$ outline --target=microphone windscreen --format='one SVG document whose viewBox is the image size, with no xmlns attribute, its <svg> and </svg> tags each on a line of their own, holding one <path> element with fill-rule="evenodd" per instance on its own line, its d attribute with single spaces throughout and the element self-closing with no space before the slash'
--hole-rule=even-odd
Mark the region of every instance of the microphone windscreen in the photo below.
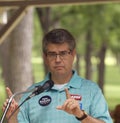
<svg viewBox="0 0 120 123">
<path fill-rule="evenodd" d="M 55 83 L 51 80 L 49 80 L 45 82 L 42 87 L 43 87 L 44 90 L 48 90 L 52 88 L 54 84 Z"/>
</svg>

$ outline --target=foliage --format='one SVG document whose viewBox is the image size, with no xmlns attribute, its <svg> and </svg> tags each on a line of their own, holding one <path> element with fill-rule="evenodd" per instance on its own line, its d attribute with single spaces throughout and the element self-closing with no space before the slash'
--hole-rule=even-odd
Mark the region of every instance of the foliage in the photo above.
<svg viewBox="0 0 120 123">
<path fill-rule="evenodd" d="M 119 31 L 120 33 L 118 26 L 120 26 L 120 20 L 119 22 L 120 12 L 120 5 L 116 4 L 99 4 L 97 5 L 73 6 L 62 6 L 53 7 L 52 10 L 52 18 L 55 19 L 57 19 L 56 18 L 60 20 L 60 22 L 59 26 L 63 27 L 69 30 L 76 37 L 77 43 L 77 51 L 82 54 L 84 54 L 85 45 L 85 41 L 84 37 L 87 30 L 92 26 L 93 41 L 94 51 L 94 55 L 97 54 L 95 51 L 98 51 L 102 42 L 106 42 L 109 48 L 113 46 L 111 42 L 118 41 L 120 41 L 118 35 L 119 37 L 120 36 Z M 113 37 L 117 36 L 115 41 L 112 37 L 111 32 L 113 35 Z M 110 41 L 112 39 L 114 40 Z"/>
</svg>

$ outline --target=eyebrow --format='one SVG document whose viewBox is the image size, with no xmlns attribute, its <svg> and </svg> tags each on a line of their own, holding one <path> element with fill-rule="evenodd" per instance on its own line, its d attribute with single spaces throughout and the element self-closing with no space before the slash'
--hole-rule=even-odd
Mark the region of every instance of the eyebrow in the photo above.
<svg viewBox="0 0 120 123">
<path fill-rule="evenodd" d="M 49 51 L 46 53 L 58 53 L 55 51 Z M 64 52 L 69 50 L 67 49 L 68 50 L 57 51 L 60 52 Z"/>
</svg>

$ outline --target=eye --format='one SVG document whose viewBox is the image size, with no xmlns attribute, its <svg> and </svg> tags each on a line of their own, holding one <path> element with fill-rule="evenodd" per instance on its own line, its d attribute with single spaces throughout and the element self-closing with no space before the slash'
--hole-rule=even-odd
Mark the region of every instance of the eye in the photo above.
<svg viewBox="0 0 120 123">
<path fill-rule="evenodd" d="M 62 51 L 58 54 L 60 54 L 60 56 L 64 56 L 67 55 L 68 52 L 66 51 Z"/>
<path fill-rule="evenodd" d="M 56 56 L 56 53 L 54 52 L 49 52 L 48 51 L 47 56 L 53 57 Z"/>
</svg>

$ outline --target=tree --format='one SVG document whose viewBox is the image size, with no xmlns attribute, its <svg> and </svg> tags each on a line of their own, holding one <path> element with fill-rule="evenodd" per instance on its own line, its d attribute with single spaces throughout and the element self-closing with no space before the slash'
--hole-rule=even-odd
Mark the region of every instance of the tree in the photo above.
<svg viewBox="0 0 120 123">
<path fill-rule="evenodd" d="M 50 7 L 46 7 L 44 8 L 36 8 L 37 13 L 39 18 L 40 25 L 41 27 L 39 28 L 42 28 L 43 34 L 43 35 L 49 31 L 50 27 L 51 19 L 50 18 L 51 12 L 51 8 Z M 45 74 L 49 71 L 48 70 L 44 62 L 43 61 L 44 65 L 44 72 Z"/>
<path fill-rule="evenodd" d="M 120 12 L 119 5 L 116 4 L 116 5 L 112 7 L 110 5 L 110 9 L 111 7 L 114 11 L 111 12 L 112 19 L 111 20 L 111 24 L 109 30 L 110 28 L 110 36 L 111 34 L 110 43 L 110 47 L 109 48 L 112 52 L 116 58 L 117 64 L 118 65 L 120 65 L 120 44 L 119 46 L 120 42 L 120 28 L 117 27 L 120 27 L 120 20 L 119 22 L 120 18 Z"/>
<path fill-rule="evenodd" d="M 32 20 L 33 14 L 32 16 L 33 10 L 31 9 L 29 9 L 26 15 L 18 25 L 12 32 L 9 36 L 9 37 L 8 41 L 3 43 L 1 46 L 2 53 L 1 56 L 5 56 L 1 58 L 2 64 L 3 77 L 5 81 L 6 86 L 9 86 L 13 92 L 14 93 L 20 91 L 26 90 L 30 84 L 31 85 L 33 83 L 32 68 L 31 61 L 32 43 L 32 34 L 33 26 L 32 28 L 33 23 Z M 19 97 L 16 97 L 17 100 L 19 100 Z"/>
</svg>

